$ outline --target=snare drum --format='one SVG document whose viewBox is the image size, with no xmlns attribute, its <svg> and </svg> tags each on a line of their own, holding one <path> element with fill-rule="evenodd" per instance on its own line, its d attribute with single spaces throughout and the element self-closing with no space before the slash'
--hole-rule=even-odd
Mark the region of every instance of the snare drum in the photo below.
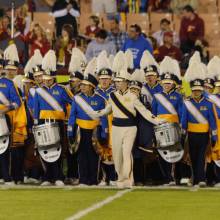
<svg viewBox="0 0 220 220">
<path fill-rule="evenodd" d="M 157 143 L 158 147 L 162 148 L 165 147 L 176 145 L 178 143 L 180 143 L 181 138 L 181 134 L 179 125 L 176 123 L 166 123 L 159 125 L 155 126 L 154 130 Z"/>
<path fill-rule="evenodd" d="M 47 146 L 57 144 L 60 140 L 59 125 L 56 123 L 45 123 L 45 124 L 33 127 L 33 132 L 35 141 L 38 147 L 39 146 Z"/>
</svg>

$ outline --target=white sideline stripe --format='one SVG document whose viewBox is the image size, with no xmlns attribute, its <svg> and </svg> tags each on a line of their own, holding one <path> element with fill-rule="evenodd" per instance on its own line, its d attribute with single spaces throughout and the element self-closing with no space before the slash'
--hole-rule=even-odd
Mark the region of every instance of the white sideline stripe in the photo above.
<svg viewBox="0 0 220 220">
<path fill-rule="evenodd" d="M 121 197 L 125 194 L 132 191 L 132 189 L 125 189 L 127 190 L 119 191 L 114 195 L 109 197 L 108 197 L 102 201 L 99 202 L 94 204 L 91 206 L 81 211 L 80 211 L 72 216 L 69 217 L 65 220 L 77 220 L 83 217 L 89 213 L 98 209 L 99 209 L 105 205 L 112 202 L 113 201 Z"/>
</svg>

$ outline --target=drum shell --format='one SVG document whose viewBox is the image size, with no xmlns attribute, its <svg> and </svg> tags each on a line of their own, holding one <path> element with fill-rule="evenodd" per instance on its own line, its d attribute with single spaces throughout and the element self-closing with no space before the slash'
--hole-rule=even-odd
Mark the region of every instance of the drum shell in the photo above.
<svg viewBox="0 0 220 220">
<path fill-rule="evenodd" d="M 180 129 L 178 125 L 179 124 L 173 123 L 166 123 L 161 125 L 155 126 L 154 130 L 157 143 L 158 147 L 165 147 L 172 146 L 180 142 Z"/>
<path fill-rule="evenodd" d="M 60 140 L 59 127 L 57 123 L 53 123 L 49 124 L 45 124 L 37 126 L 33 128 L 34 139 L 35 139 L 37 146 L 47 146 L 57 144 Z"/>
<path fill-rule="evenodd" d="M 0 137 L 5 136 L 9 134 L 9 131 L 5 115 L 0 115 Z"/>
</svg>

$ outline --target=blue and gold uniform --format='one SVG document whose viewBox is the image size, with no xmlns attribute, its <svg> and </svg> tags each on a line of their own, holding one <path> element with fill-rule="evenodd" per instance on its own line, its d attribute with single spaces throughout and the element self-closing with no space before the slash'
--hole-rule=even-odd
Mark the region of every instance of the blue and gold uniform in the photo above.
<svg viewBox="0 0 220 220">
<path fill-rule="evenodd" d="M 166 119 L 168 122 L 173 123 L 179 123 L 180 117 L 181 119 L 182 103 L 183 105 L 182 97 L 179 93 L 174 90 L 171 90 L 171 91 L 167 93 L 162 91 L 162 92 L 155 94 L 152 104 L 152 113 L 160 118 Z"/>
<path fill-rule="evenodd" d="M 71 97 L 69 96 L 64 88 L 56 83 L 55 83 L 49 88 L 45 86 L 42 86 L 42 88 L 37 88 L 35 93 L 34 100 L 34 120 L 46 119 L 65 120 L 66 110 L 66 105 L 71 103 L 72 101 Z"/>
<path fill-rule="evenodd" d="M 110 93 L 114 92 L 115 90 L 115 88 L 111 87 L 107 88 L 109 89 L 104 90 L 99 87 L 96 89 L 96 93 L 97 93 L 105 99 L 108 100 L 110 95 Z"/>
<path fill-rule="evenodd" d="M 92 185 L 97 184 L 98 157 L 93 147 L 92 140 L 94 129 L 99 127 L 97 137 L 106 139 L 108 136 L 107 132 L 108 128 L 108 122 L 106 117 L 102 117 L 98 120 L 90 116 L 89 111 L 96 111 L 101 110 L 105 108 L 105 102 L 104 98 L 95 93 L 91 96 L 87 96 L 81 93 L 81 94 L 74 96 L 69 120 L 68 123 L 68 135 L 69 139 L 70 139 L 76 136 L 74 126 L 76 123 L 80 129 L 80 135 L 81 139 L 80 140 L 78 152 L 79 170 L 79 183 L 82 184 Z"/>
</svg>

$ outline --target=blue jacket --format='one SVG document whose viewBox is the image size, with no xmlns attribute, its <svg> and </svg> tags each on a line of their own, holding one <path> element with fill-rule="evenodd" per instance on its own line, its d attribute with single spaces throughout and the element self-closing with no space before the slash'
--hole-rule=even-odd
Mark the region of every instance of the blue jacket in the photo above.
<svg viewBox="0 0 220 220">
<path fill-rule="evenodd" d="M 144 83 L 142 89 L 142 94 L 146 96 L 147 98 L 147 100 L 151 105 L 153 100 L 154 94 L 162 92 L 163 90 L 162 86 L 158 83 L 157 83 L 152 87 L 151 87 L 146 83 Z"/>
<path fill-rule="evenodd" d="M 216 128 L 217 130 L 216 121 L 214 115 L 214 110 L 213 112 L 214 105 L 208 99 L 203 96 L 199 102 L 195 101 L 195 99 L 191 98 L 185 100 L 183 105 L 182 112 L 181 124 L 183 129 L 186 131 L 196 133 L 202 133 L 209 132 L 210 129 L 212 132 L 212 136 L 213 140 L 217 141 L 217 133 Z M 191 105 L 187 106 L 187 103 Z M 195 110 L 193 109 L 195 106 Z"/>
<path fill-rule="evenodd" d="M 125 52 L 128 49 L 130 49 L 132 52 L 134 59 L 134 68 L 139 68 L 140 66 L 140 62 L 142 55 L 145 50 L 147 50 L 152 53 L 153 53 L 153 49 L 151 43 L 145 38 L 141 35 L 135 40 L 128 38 L 125 42 L 121 50 Z"/>
<path fill-rule="evenodd" d="M 37 88 L 35 92 L 34 101 L 34 120 L 45 119 L 65 120 L 66 110 L 66 106 L 69 102 L 69 104 L 73 103 L 71 98 L 67 93 L 64 87 L 55 83 L 49 88 L 45 86 Z"/>
<path fill-rule="evenodd" d="M 4 109 L 5 106 L 7 106 L 12 110 L 17 108 L 21 106 L 21 98 L 18 91 L 13 82 L 13 81 L 4 77 L 1 77 L 0 80 L 0 109 Z"/>
<path fill-rule="evenodd" d="M 169 121 L 170 122 L 176 122 L 176 123 L 180 122 L 182 113 L 182 109 L 183 101 L 182 97 L 179 93 L 174 90 L 173 90 L 168 93 L 163 92 L 157 93 L 154 96 L 152 104 L 152 113 L 157 116 L 161 118 L 163 118 Z"/>
<path fill-rule="evenodd" d="M 99 95 L 95 93 L 91 96 L 87 96 L 81 93 L 80 94 L 75 96 L 73 99 L 70 116 L 68 123 L 68 135 L 69 137 L 73 137 L 75 136 L 74 131 L 74 125 L 77 124 L 80 128 L 87 129 L 94 129 L 98 126 L 100 125 L 101 127 L 101 135 L 102 139 L 107 137 L 108 129 L 108 124 L 107 117 L 104 116 L 99 120 L 92 119 L 85 111 L 82 104 L 77 103 L 76 99 L 78 95 L 87 105 L 88 105 L 94 110 L 96 111 L 101 110 L 105 108 L 105 99 Z"/>
<path fill-rule="evenodd" d="M 98 87 L 96 90 L 96 93 L 103 97 L 104 99 L 108 100 L 111 92 L 115 91 L 116 90 L 112 87 L 110 87 L 106 90 L 104 90 Z"/>
</svg>

